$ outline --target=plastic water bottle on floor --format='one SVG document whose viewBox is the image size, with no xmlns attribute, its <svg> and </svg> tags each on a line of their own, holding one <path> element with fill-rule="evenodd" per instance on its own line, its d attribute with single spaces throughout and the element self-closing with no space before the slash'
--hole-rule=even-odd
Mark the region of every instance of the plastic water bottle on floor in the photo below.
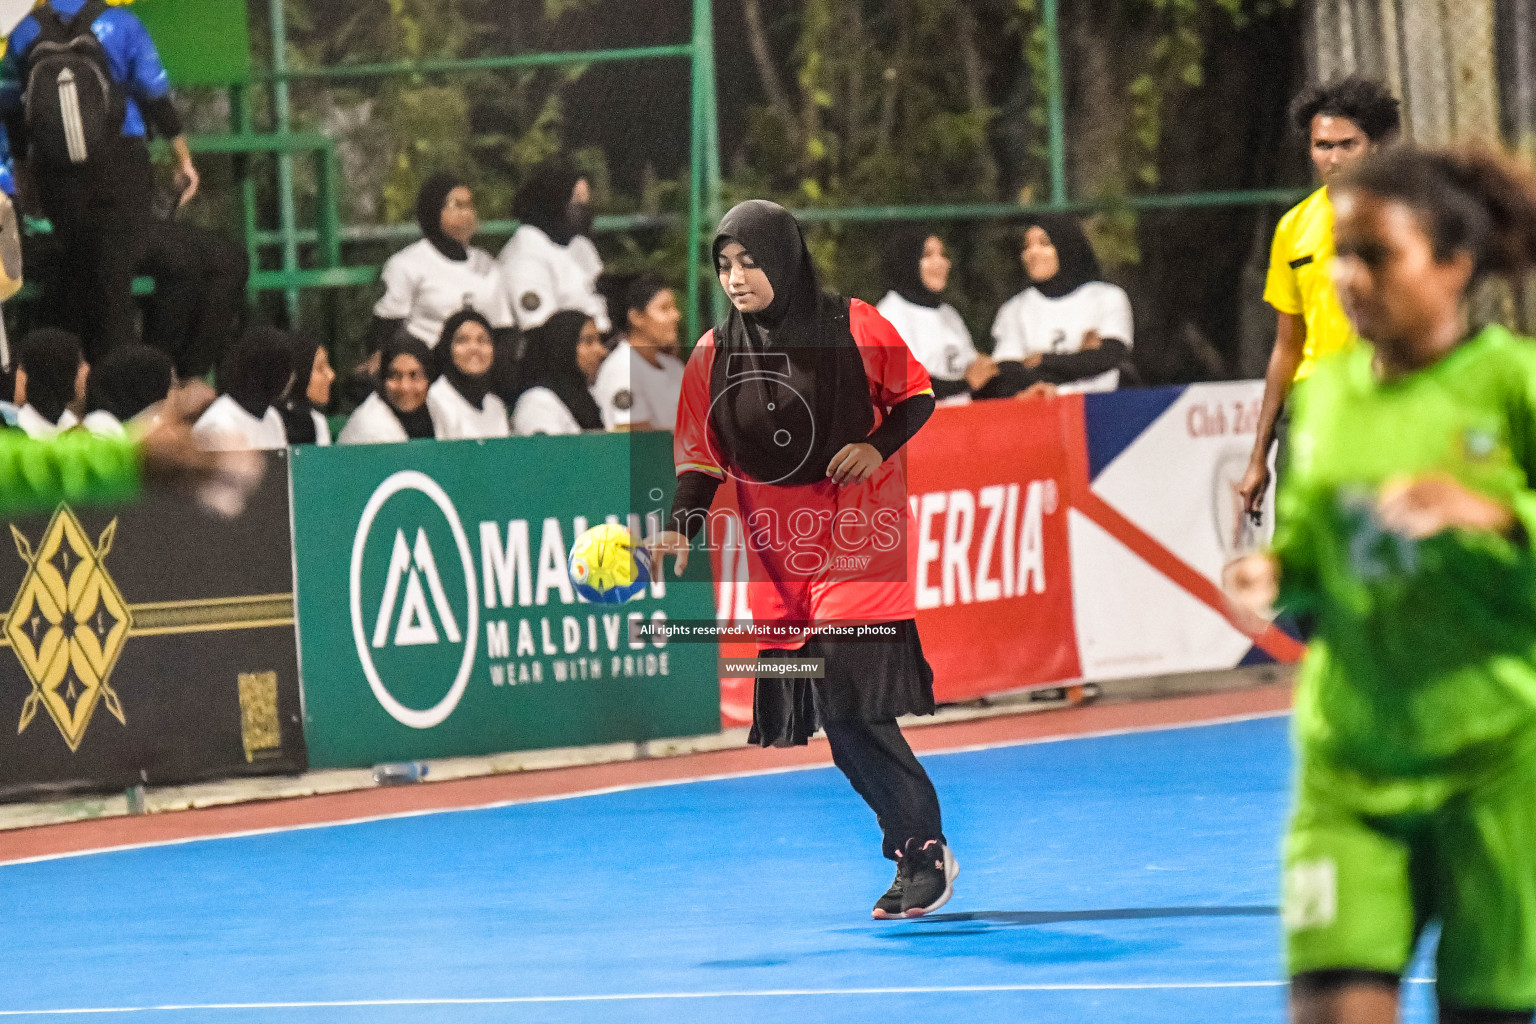
<svg viewBox="0 0 1536 1024">
<path fill-rule="evenodd" d="M 376 783 L 381 786 L 413 784 L 422 781 L 428 774 L 429 766 L 419 761 L 409 761 L 376 765 L 373 771 L 373 776 Z"/>
</svg>

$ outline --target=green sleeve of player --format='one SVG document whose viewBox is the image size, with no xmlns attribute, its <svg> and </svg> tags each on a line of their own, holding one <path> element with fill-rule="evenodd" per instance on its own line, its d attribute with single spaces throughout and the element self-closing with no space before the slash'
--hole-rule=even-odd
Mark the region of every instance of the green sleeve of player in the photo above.
<svg viewBox="0 0 1536 1024">
<path fill-rule="evenodd" d="M 132 441 L 98 437 L 83 431 L 69 432 L 49 441 L 35 441 L 19 431 L 0 430 L 0 514 L 9 515 L 51 511 L 58 503 L 90 505 L 120 502 L 136 497 L 141 491 L 141 469 L 138 443 Z"/>
</svg>

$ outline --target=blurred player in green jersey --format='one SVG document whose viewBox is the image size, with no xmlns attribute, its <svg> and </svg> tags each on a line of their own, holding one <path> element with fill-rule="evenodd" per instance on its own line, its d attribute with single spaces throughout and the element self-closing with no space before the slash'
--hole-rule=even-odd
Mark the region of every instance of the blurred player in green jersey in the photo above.
<svg viewBox="0 0 1536 1024">
<path fill-rule="evenodd" d="M 1397 150 L 1372 157 L 1335 187 L 1337 291 L 1364 344 L 1324 360 L 1297 392 L 1288 475 L 1282 482 L 1274 553 L 1247 557 L 1228 568 L 1226 584 L 1236 603 L 1254 613 L 1274 602 L 1316 615 L 1317 629 L 1298 680 L 1294 724 L 1299 760 L 1296 795 L 1284 855 L 1283 912 L 1293 1020 L 1301 1024 L 1389 1024 L 1397 1019 L 1399 984 L 1424 926 L 1438 922 L 1437 985 L 1441 1021 L 1456 1024 L 1529 1024 L 1536 1002 L 1536 482 L 1536 344 L 1499 327 L 1469 328 L 1467 293 L 1489 275 L 1517 278 L 1536 264 L 1536 180 L 1522 166 L 1490 153 Z"/>
</svg>

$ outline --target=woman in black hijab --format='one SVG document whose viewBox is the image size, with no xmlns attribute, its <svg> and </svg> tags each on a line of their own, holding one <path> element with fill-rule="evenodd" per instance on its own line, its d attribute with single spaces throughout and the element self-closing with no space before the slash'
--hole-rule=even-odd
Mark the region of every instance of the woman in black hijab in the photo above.
<svg viewBox="0 0 1536 1024">
<path fill-rule="evenodd" d="M 556 312 L 573 309 L 590 314 L 603 334 L 611 329 L 605 302 L 596 287 L 604 266 L 589 236 L 593 222 L 590 184 L 585 176 L 564 159 L 555 159 L 538 166 L 515 195 L 512 213 L 521 225 L 499 255 L 506 292 L 520 328 L 526 332 L 543 325 Z"/>
<path fill-rule="evenodd" d="M 674 448 L 679 482 L 669 531 L 652 540 L 652 550 L 686 565 L 690 537 L 703 525 L 719 484 L 731 477 L 748 534 L 752 578 L 748 595 L 757 629 L 761 659 L 824 658 L 824 679 L 758 677 L 751 742 L 764 746 L 802 744 L 824 727 L 837 765 L 878 816 L 884 855 L 898 864 L 896 881 L 874 906 L 874 918 L 921 916 L 948 900 L 957 867 L 945 844 L 937 794 L 895 722 L 904 713 L 933 713 L 932 677 L 915 626 L 915 592 L 907 569 L 905 460 L 897 454 L 931 415 L 935 404 L 928 376 L 892 326 L 867 304 L 822 291 L 798 224 L 783 207 L 759 199 L 736 206 L 720 223 L 713 249 L 720 281 L 734 308 L 728 320 L 702 339 L 687 363 Z M 879 630 L 873 643 L 825 633 L 831 622 Z"/>
<path fill-rule="evenodd" d="M 495 363 L 496 351 L 491 324 L 474 309 L 462 309 L 446 320 L 433 354 L 438 378 L 429 390 L 428 403 L 435 423 L 438 438 L 444 440 L 502 438 L 510 435 L 506 403 L 494 392 L 498 377 Z"/>
<path fill-rule="evenodd" d="M 335 374 L 326 351 L 319 343 L 303 335 L 291 334 L 294 380 L 289 396 L 280 409 L 290 445 L 306 444 L 331 445 L 331 435 L 328 422 L 320 410 L 329 405 Z"/>
<path fill-rule="evenodd" d="M 884 243 L 882 264 L 889 290 L 876 307 L 904 338 L 931 377 L 937 399 L 969 395 L 980 398 L 993 396 L 983 390 L 998 374 L 994 360 L 979 353 L 962 318 L 954 308 L 943 301 L 942 294 L 947 287 L 952 265 L 940 235 L 921 227 L 903 227 Z"/>
<path fill-rule="evenodd" d="M 343 445 L 389 443 L 436 437 L 435 426 L 427 401 L 430 386 L 436 380 L 435 361 L 432 349 L 402 329 L 381 350 L 381 380 L 376 391 L 365 400 L 353 414 L 339 436 L 338 443 Z"/>
<path fill-rule="evenodd" d="M 286 332 L 270 327 L 258 327 L 248 331 L 227 353 L 219 378 L 222 395 L 207 409 L 194 427 L 194 435 L 202 446 L 213 450 L 278 449 L 287 447 L 287 436 L 279 408 L 288 394 L 294 378 L 292 363 L 292 342 Z"/>
<path fill-rule="evenodd" d="M 1074 391 L 1106 391 L 1118 388 L 1121 365 L 1128 365 L 1133 336 L 1131 303 L 1123 290 L 1103 280 L 1099 264 L 1078 219 L 1066 214 L 1039 215 L 1025 225 L 1021 260 L 1031 285 L 1001 308 L 993 325 L 994 352 L 1005 380 L 1028 387 L 1039 383 L 1050 394 L 1060 385 Z"/>
<path fill-rule="evenodd" d="M 423 238 L 392 256 L 381 273 L 385 292 L 374 308 L 374 320 L 369 333 L 369 349 L 374 353 L 402 327 L 430 346 L 434 345 L 448 316 L 467 306 L 477 309 L 491 324 L 502 346 L 516 345 L 516 326 L 499 267 L 490 254 L 471 244 L 480 226 L 473 191 L 462 175 L 438 172 L 425 180 L 417 196 L 416 217 Z M 348 384 L 349 390 L 366 394 L 376 385 L 380 367 L 371 357 Z"/>
<path fill-rule="evenodd" d="M 586 313 L 568 310 L 556 314 L 542 326 L 529 332 L 527 352 L 521 365 L 522 383 L 512 415 L 512 429 L 515 436 L 568 434 L 603 429 L 601 412 L 589 389 L 607 352 L 595 324 Z"/>
</svg>

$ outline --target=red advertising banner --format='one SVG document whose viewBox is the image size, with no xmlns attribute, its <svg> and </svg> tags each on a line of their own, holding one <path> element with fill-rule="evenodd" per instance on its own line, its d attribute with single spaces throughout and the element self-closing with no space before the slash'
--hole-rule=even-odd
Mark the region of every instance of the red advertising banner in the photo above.
<svg viewBox="0 0 1536 1024">
<path fill-rule="evenodd" d="M 915 581 L 919 628 L 926 654 L 935 671 L 936 696 L 940 702 L 971 699 L 991 693 L 1074 679 L 1081 675 L 1075 634 L 1068 530 L 1070 439 L 1081 445 L 1082 430 L 1063 430 L 1065 418 L 1084 415 L 1080 398 L 1055 401 L 998 401 L 939 409 L 910 447 L 908 484 L 918 555 Z"/>
</svg>

